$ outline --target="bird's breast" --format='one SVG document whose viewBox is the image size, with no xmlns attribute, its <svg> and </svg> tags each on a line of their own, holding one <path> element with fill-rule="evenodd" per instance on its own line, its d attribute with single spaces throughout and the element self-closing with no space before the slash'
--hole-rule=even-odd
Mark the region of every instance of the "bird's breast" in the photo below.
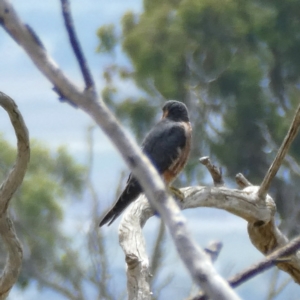
<svg viewBox="0 0 300 300">
<path fill-rule="evenodd" d="M 190 153 L 191 147 L 192 128 L 190 122 L 181 122 L 180 124 L 184 129 L 186 138 L 185 145 L 182 147 L 178 147 L 177 150 L 177 156 L 174 160 L 170 166 L 163 174 L 164 179 L 167 184 L 170 184 L 179 174 L 184 167 L 188 159 Z"/>
</svg>

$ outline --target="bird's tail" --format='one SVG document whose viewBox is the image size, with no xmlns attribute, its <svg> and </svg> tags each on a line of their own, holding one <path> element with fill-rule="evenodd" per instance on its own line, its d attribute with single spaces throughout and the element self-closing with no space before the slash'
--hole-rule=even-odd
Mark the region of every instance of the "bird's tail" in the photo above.
<svg viewBox="0 0 300 300">
<path fill-rule="evenodd" d="M 108 222 L 108 226 L 112 224 L 117 217 L 126 209 L 128 205 L 132 203 L 139 195 L 142 191 L 140 186 L 138 182 L 134 180 L 134 182 L 128 182 L 128 183 L 125 189 L 111 210 L 108 211 L 100 223 L 100 228 Z"/>
</svg>

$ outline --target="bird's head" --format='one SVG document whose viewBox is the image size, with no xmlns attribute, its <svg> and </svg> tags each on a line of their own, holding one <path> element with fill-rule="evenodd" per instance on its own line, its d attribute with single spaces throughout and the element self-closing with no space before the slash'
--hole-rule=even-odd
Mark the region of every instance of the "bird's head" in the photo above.
<svg viewBox="0 0 300 300">
<path fill-rule="evenodd" d="M 189 122 L 189 117 L 187 108 L 185 104 L 181 102 L 173 100 L 168 100 L 164 105 L 162 109 L 163 110 L 163 114 L 162 118 L 167 118 L 174 121 L 179 122 L 183 122 L 181 121 L 188 122 Z"/>
</svg>

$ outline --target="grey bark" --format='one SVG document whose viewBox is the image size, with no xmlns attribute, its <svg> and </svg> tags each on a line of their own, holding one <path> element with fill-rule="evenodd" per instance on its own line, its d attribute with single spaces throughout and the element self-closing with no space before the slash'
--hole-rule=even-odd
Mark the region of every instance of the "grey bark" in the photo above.
<svg viewBox="0 0 300 300">
<path fill-rule="evenodd" d="M 17 236 L 12 222 L 9 216 L 8 211 L 9 203 L 13 195 L 22 182 L 25 175 L 30 156 L 29 138 L 27 129 L 21 114 L 18 109 L 14 101 L 2 92 L 0 92 L 0 104 L 7 112 L 14 128 L 17 139 L 17 158 L 14 166 L 0 187 L 0 232 L 1 238 L 7 250 L 7 257 L 5 266 L 0 278 L 0 299 L 5 299 L 8 295 L 12 287 L 17 280 L 21 269 L 23 253 L 21 245 Z"/>
</svg>

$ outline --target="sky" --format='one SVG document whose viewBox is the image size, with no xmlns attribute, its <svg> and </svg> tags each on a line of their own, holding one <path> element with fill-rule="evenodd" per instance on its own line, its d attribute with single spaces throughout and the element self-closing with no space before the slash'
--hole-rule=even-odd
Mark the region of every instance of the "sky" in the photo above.
<svg viewBox="0 0 300 300">
<path fill-rule="evenodd" d="M 52 86 L 49 82 L 37 69 L 18 45 L 0 27 L 0 90 L 14 99 L 22 113 L 29 130 L 31 138 L 38 139 L 46 146 L 54 150 L 61 145 L 65 145 L 78 162 L 85 163 L 87 150 L 86 141 L 86 133 L 88 126 L 93 125 L 90 118 L 83 112 L 59 101 L 57 96 L 52 90 Z M 247 236 L 247 226 L 246 222 L 223 211 L 207 209 L 200 209 L 183 212 L 190 221 L 189 228 L 199 244 L 204 247 L 212 240 L 221 240 L 224 244 L 220 257 L 216 263 L 216 267 L 223 275 L 227 277 L 257 261 L 263 257 L 252 245 Z M 88 0 L 72 0 L 71 4 L 75 26 L 89 65 L 96 81 L 98 92 L 105 86 L 101 76 L 101 71 L 111 58 L 106 55 L 100 55 L 96 53 L 97 42 L 96 31 L 99 26 L 110 23 L 118 24 L 122 15 L 128 10 L 142 12 L 142 0 L 100 0 L 96 1 Z M 47 1 L 33 0 L 13 0 L 12 3 L 23 21 L 31 26 L 41 39 L 49 53 L 52 57 L 73 82 L 82 88 L 82 78 L 77 64 L 68 42 L 60 11 L 60 1 L 56 0 Z M 108 207 L 113 196 L 121 170 L 126 169 L 125 165 L 117 151 L 100 129 L 96 129 L 94 137 L 95 143 L 95 159 L 93 169 L 93 179 L 95 183 L 105 182 L 105 185 L 98 185 L 98 191 L 103 200 L 103 209 Z M 265 299 L 266 293 L 265 284 L 271 276 L 270 272 L 265 275 L 260 276 L 239 288 L 237 292 L 245 299 Z M 161 299 L 183 299 L 189 289 L 189 275 L 179 262 L 180 272 L 176 272 L 172 291 L 163 295 Z M 65 299 L 54 294 L 48 290 L 40 290 L 33 284 L 29 290 L 23 293 L 14 288 L 9 299 L 31 300 L 44 299 Z M 113 249 L 117 264 L 115 267 L 124 270 L 122 288 L 126 286 L 125 278 L 124 257 L 118 244 L 117 223 L 112 226 L 104 229 L 104 234 L 111 237 L 110 244 Z M 10 142 L 15 142 L 14 133 L 5 112 L 0 109 L 0 131 Z M 81 207 L 75 206 L 71 214 L 78 216 L 76 220 L 83 228 L 89 221 L 88 210 L 84 211 Z M 169 253 L 164 264 L 177 267 L 178 258 L 171 241 L 168 236 Z M 145 228 L 145 234 L 147 238 L 147 246 L 150 250 L 153 231 L 157 229 L 157 220 L 150 219 Z M 119 82 L 119 89 L 124 96 L 139 93 L 138 89 L 130 82 Z M 299 289 L 295 284 L 291 283 L 289 287 L 290 292 L 276 299 L 287 299 L 294 300 L 298 299 Z M 118 50 L 114 59 L 125 64 L 129 63 L 127 58 Z M 69 219 L 66 223 L 66 227 L 72 227 L 75 219 Z"/>
</svg>

